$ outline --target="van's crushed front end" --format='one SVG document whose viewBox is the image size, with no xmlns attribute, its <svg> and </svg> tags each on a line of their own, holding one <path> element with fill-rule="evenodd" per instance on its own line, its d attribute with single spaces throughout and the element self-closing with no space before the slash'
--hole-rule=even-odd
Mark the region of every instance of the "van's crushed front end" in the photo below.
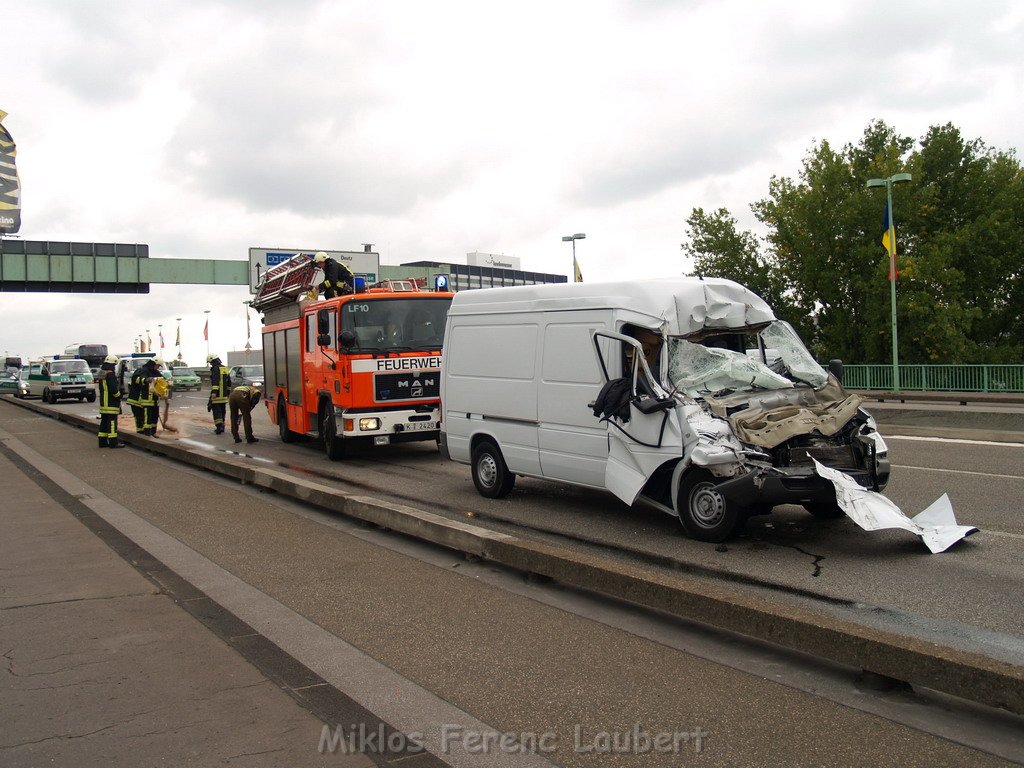
<svg viewBox="0 0 1024 768">
<path fill-rule="evenodd" d="M 765 511 L 778 504 L 795 503 L 826 515 L 834 511 L 836 500 L 833 485 L 815 470 L 815 461 L 850 476 L 864 489 L 880 492 L 887 484 L 890 470 L 887 448 L 872 417 L 861 408 L 862 398 L 846 392 L 838 381 L 816 363 L 790 325 L 776 320 L 756 327 L 698 334 L 669 341 L 669 382 L 691 402 L 685 415 L 693 430 L 692 444 L 686 447 L 687 458 L 694 466 L 702 466 L 722 481 L 717 490 L 729 500 L 753 511 Z"/>
<path fill-rule="evenodd" d="M 890 468 L 887 448 L 872 417 L 861 406 L 862 398 L 846 392 L 834 375 L 825 372 L 814 360 L 792 328 L 777 319 L 752 327 L 701 332 L 669 340 L 669 380 L 684 402 L 683 415 L 690 430 L 684 433 L 684 467 L 689 468 L 672 501 L 686 529 L 699 538 L 718 540 L 740 530 L 745 515 L 764 513 L 781 504 L 800 504 L 817 517 L 848 516 L 864 529 L 901 528 L 919 535 L 932 552 L 941 552 L 978 529 L 957 524 L 949 499 L 944 496 L 911 520 L 880 493 L 888 483 Z"/>
</svg>

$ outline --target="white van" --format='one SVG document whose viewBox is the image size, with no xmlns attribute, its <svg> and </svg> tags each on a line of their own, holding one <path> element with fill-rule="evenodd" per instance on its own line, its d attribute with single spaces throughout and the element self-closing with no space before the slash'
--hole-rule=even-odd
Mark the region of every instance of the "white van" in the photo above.
<svg viewBox="0 0 1024 768">
<path fill-rule="evenodd" d="M 860 407 L 861 399 L 844 391 L 837 377 L 819 367 L 789 324 L 777 320 L 765 301 L 735 282 L 718 279 L 680 278 L 609 283 L 571 283 L 463 291 L 455 296 L 448 315 L 442 371 L 442 452 L 455 461 L 469 464 L 479 493 L 493 499 L 509 493 L 518 474 L 608 490 L 630 506 L 639 499 L 677 517 L 691 537 L 718 542 L 738 533 L 751 514 L 764 514 L 783 502 L 801 504 L 814 515 L 840 516 L 832 483 L 816 473 L 814 460 L 852 476 L 865 488 L 881 491 L 889 480 L 888 452 L 871 416 Z"/>
</svg>

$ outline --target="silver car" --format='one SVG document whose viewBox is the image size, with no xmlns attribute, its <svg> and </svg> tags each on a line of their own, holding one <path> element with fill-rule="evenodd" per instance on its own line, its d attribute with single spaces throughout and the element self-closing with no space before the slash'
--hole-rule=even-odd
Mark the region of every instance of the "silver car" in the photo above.
<svg viewBox="0 0 1024 768">
<path fill-rule="evenodd" d="M 232 386 L 239 386 L 246 385 L 256 387 L 262 392 L 264 388 L 264 365 L 238 365 L 229 369 Z"/>
</svg>

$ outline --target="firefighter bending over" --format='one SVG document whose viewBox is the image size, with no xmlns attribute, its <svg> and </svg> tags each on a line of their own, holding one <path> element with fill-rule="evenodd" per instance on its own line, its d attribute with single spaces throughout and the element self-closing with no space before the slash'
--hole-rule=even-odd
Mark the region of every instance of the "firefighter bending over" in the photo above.
<svg viewBox="0 0 1024 768">
<path fill-rule="evenodd" d="M 323 270 L 325 278 L 319 287 L 321 294 L 328 299 L 343 295 L 354 293 L 354 276 L 347 266 L 322 252 L 315 253 L 314 260 L 319 268 Z"/>
<path fill-rule="evenodd" d="M 221 434 L 225 431 L 224 424 L 229 394 L 231 386 L 231 381 L 228 369 L 222 365 L 220 358 L 215 355 L 209 355 L 206 361 L 211 365 L 210 372 L 211 393 L 208 403 L 208 410 L 212 412 L 215 426 L 214 434 Z"/>
<path fill-rule="evenodd" d="M 241 439 L 239 435 L 239 420 L 243 425 L 247 443 L 254 443 L 259 441 L 253 434 L 251 416 L 251 412 L 258 403 L 261 397 L 259 388 L 244 385 L 236 387 L 230 392 L 228 402 L 230 410 L 231 432 L 235 443 L 240 443 Z"/>
</svg>

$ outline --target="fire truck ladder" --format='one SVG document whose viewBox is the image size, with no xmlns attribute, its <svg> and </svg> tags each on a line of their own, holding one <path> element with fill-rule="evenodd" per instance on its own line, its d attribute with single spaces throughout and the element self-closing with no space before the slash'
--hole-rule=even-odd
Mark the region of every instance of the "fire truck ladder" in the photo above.
<svg viewBox="0 0 1024 768">
<path fill-rule="evenodd" d="M 317 286 L 318 269 L 316 263 L 306 256 L 300 254 L 266 272 L 263 279 L 257 287 L 256 293 L 252 301 L 252 306 L 258 311 L 262 312 L 282 306 L 295 303 L 298 298 Z"/>
</svg>

